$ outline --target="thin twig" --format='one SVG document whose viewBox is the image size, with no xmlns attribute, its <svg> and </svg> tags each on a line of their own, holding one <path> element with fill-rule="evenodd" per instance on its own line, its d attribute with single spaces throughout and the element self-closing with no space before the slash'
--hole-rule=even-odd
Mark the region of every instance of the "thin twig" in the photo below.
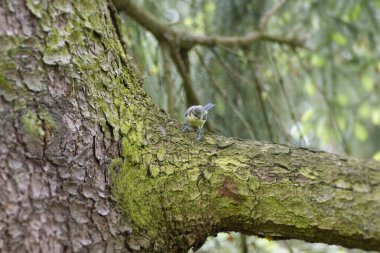
<svg viewBox="0 0 380 253">
<path fill-rule="evenodd" d="M 226 92 L 215 79 L 214 79 L 210 69 L 204 61 L 203 57 L 197 49 L 195 49 L 195 51 L 198 57 L 201 64 L 204 68 L 207 74 L 209 79 L 216 89 L 223 97 L 226 102 L 227 100 L 227 105 L 231 107 L 235 114 L 242 123 L 243 125 L 246 129 L 247 130 L 250 137 L 256 139 L 257 134 L 255 133 L 255 129 L 251 126 L 237 107 L 232 103 L 228 103 L 229 96 Z"/>
<path fill-rule="evenodd" d="M 259 22 L 259 29 L 261 30 L 265 27 L 272 16 L 288 1 L 286 0 L 280 0 L 274 7 L 265 14 L 262 17 Z"/>
<path fill-rule="evenodd" d="M 271 124 L 269 120 L 267 107 L 266 107 L 263 96 L 263 91 L 260 80 L 259 79 L 254 70 L 253 68 L 251 72 L 254 81 L 259 100 L 259 103 L 261 107 L 264 119 L 264 122 L 266 126 L 266 128 L 268 132 L 268 136 L 270 141 L 274 142 L 274 137 L 272 128 Z"/>
<path fill-rule="evenodd" d="M 274 114 L 274 121 L 275 119 L 277 125 L 280 129 L 281 132 L 286 140 L 286 141 L 290 142 L 294 142 L 294 138 L 288 134 L 288 133 L 284 128 L 282 124 L 283 123 L 278 120 L 280 118 L 280 114 L 274 105 L 274 103 L 270 97 L 268 95 L 267 99 L 269 103 L 271 110 Z M 218 54 L 214 54 L 219 63 L 228 71 L 234 76 L 240 80 L 242 81 L 242 83 L 249 85 L 251 85 L 251 82 L 245 79 L 230 66 L 219 58 Z"/>
<path fill-rule="evenodd" d="M 193 83 L 190 76 L 190 65 L 188 55 L 188 50 L 184 49 L 183 47 L 181 51 L 178 51 L 176 47 L 171 47 L 170 50 L 171 56 L 173 61 L 177 68 L 177 69 L 181 76 L 183 81 L 183 85 L 185 90 L 186 95 L 187 103 L 188 106 L 195 105 L 200 105 L 202 104 L 196 93 L 194 89 Z M 206 122 L 205 126 L 207 130 L 211 132 L 215 132 L 213 128 L 209 123 L 210 122 Z"/>
<path fill-rule="evenodd" d="M 274 141 L 274 138 L 271 123 L 270 125 L 269 118 L 267 113 L 267 109 L 263 100 L 262 93 L 262 89 L 258 80 L 256 76 L 254 74 L 253 77 L 258 96 L 260 105 L 262 109 L 264 120 L 265 125 L 268 132 L 268 136 L 271 141 Z M 235 72 L 235 70 L 226 63 L 221 60 L 218 53 L 213 49 L 210 51 L 212 51 L 216 58 L 221 64 L 223 66 L 228 70 L 235 76 L 241 80 L 243 82 L 249 85 L 251 84 L 239 74 Z"/>
<path fill-rule="evenodd" d="M 275 60 L 270 52 L 269 53 L 268 51 L 269 59 L 274 69 L 277 76 L 278 81 L 286 102 L 289 112 L 289 113 L 294 125 L 295 125 L 299 134 L 300 138 L 305 146 L 306 142 L 301 129 L 297 121 L 297 118 L 295 113 L 290 102 L 290 100 L 287 92 L 284 86 L 283 79 L 281 76 L 280 72 L 275 61 Z M 266 49 L 269 51 L 268 48 Z"/>
<path fill-rule="evenodd" d="M 340 128 L 339 126 L 334 108 L 325 90 L 324 90 L 317 86 L 319 85 L 315 85 L 316 89 L 322 97 L 328 110 L 328 115 L 335 129 L 337 134 L 340 139 L 343 149 L 346 154 L 350 154 L 351 152 L 346 139 L 343 132 Z M 301 63 L 300 66 L 310 75 L 308 76 L 313 76 L 311 72 L 303 63 L 299 54 L 297 52 L 296 55 L 297 57 Z"/>
</svg>

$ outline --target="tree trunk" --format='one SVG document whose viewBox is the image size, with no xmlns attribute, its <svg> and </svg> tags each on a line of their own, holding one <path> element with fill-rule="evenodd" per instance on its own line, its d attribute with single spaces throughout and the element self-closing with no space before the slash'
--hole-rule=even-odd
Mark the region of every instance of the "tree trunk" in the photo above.
<svg viewBox="0 0 380 253">
<path fill-rule="evenodd" d="M 125 80 L 130 80 L 134 78 L 124 60 L 124 52 L 117 37 L 117 33 L 113 24 L 114 17 L 106 1 L 15 1 L 0 1 L 0 169 L 0 248 L 2 252 L 112 252 L 125 251 L 125 237 L 132 230 L 110 198 L 107 165 L 112 158 L 118 156 L 118 144 L 111 137 L 118 130 L 111 131 L 112 127 L 107 121 L 118 118 L 117 104 L 110 102 L 113 93 L 121 92 L 117 86 Z M 120 103 L 128 100 L 125 95 Z"/>
<path fill-rule="evenodd" d="M 4 252 L 124 252 L 132 251 L 185 252 L 192 246 L 198 247 L 208 235 L 221 231 L 240 231 L 248 234 L 267 235 L 277 238 L 296 238 L 314 242 L 323 242 L 371 250 L 380 249 L 380 167 L 378 163 L 347 158 L 321 152 L 253 141 L 244 141 L 209 135 L 201 142 L 195 142 L 195 133 L 181 134 L 180 125 L 153 104 L 138 82 L 122 44 L 113 7 L 106 1 L 45 0 L 41 1 L 8 0 L 0 2 L 0 201 L 0 249 Z"/>
</svg>

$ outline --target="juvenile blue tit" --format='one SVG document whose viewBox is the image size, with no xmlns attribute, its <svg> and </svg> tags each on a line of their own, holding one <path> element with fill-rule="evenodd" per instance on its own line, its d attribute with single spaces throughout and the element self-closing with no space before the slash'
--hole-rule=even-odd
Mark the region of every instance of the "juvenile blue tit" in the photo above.
<svg viewBox="0 0 380 253">
<path fill-rule="evenodd" d="M 204 106 L 200 105 L 195 105 L 188 108 L 185 113 L 186 124 L 182 127 L 182 132 L 186 132 L 190 129 L 190 125 L 198 128 L 196 141 L 197 140 L 198 141 L 202 139 L 202 129 L 207 119 L 207 114 L 209 109 L 213 108 L 215 105 L 211 103 L 208 103 L 208 104 Z"/>
</svg>

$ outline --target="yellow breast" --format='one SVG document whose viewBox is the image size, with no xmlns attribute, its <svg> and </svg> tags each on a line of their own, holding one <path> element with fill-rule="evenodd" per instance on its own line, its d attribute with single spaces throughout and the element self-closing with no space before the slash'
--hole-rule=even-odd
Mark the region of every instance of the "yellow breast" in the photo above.
<svg viewBox="0 0 380 253">
<path fill-rule="evenodd" d="M 191 114 L 186 117 L 186 118 L 189 124 L 193 126 L 202 127 L 205 122 L 205 120 L 202 120 L 195 116 Z"/>
</svg>

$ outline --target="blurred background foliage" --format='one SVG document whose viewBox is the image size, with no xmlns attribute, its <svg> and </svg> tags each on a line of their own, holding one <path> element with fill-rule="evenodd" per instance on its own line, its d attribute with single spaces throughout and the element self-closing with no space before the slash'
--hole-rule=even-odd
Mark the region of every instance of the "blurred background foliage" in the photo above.
<svg viewBox="0 0 380 253">
<path fill-rule="evenodd" d="M 196 46 L 189 51 L 190 72 L 193 88 L 202 103 L 212 102 L 217 105 L 209 115 L 210 129 L 217 134 L 241 138 L 247 138 L 319 149 L 344 155 L 380 160 L 380 0 L 290 0 L 272 15 L 264 29 L 267 34 L 303 39 L 306 48 L 285 45 L 263 40 L 244 47 L 232 47 L 220 46 L 212 47 Z M 196 34 L 233 36 L 246 34 L 258 28 L 260 19 L 279 1 L 267 0 L 135 0 L 143 9 L 175 30 Z M 182 84 L 182 78 L 172 62 L 165 58 L 159 42 L 152 34 L 129 18 L 123 10 L 119 10 L 122 23 L 122 31 L 129 53 L 133 58 L 146 90 L 159 106 L 167 110 L 173 118 L 183 122 L 183 114 L 187 107 L 185 91 Z M 275 242 L 234 233 L 224 234 L 211 239 L 197 252 L 349 252 L 344 248 L 317 244 L 307 244 L 296 240 Z"/>
</svg>

